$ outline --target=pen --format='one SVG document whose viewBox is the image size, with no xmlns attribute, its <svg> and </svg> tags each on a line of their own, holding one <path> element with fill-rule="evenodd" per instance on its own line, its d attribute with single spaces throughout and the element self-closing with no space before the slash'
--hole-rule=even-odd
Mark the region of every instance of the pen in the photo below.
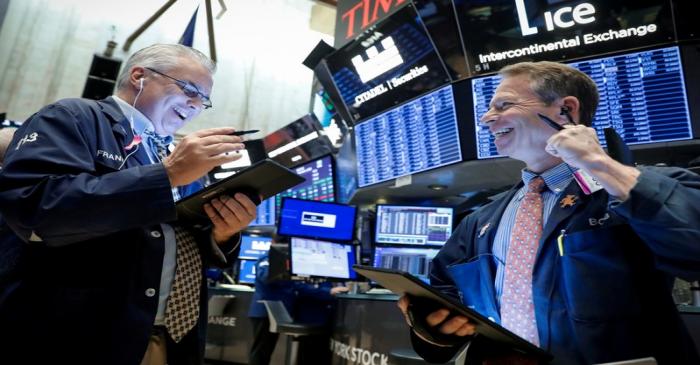
<svg viewBox="0 0 700 365">
<path fill-rule="evenodd" d="M 229 134 L 229 135 L 238 136 L 255 133 L 259 132 L 259 130 L 243 130 L 239 131 L 236 131 Z"/>
<path fill-rule="evenodd" d="M 564 129 L 564 127 L 559 124 L 555 122 L 551 119 L 543 114 L 537 113 L 537 114 L 540 118 L 543 121 L 555 130 L 560 131 Z"/>
</svg>

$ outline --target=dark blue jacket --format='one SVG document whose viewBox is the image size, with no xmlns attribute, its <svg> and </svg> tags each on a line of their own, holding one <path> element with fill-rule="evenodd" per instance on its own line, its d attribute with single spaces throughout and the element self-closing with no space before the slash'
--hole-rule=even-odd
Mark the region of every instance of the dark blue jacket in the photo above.
<svg viewBox="0 0 700 365">
<path fill-rule="evenodd" d="M 164 252 L 164 243 L 160 223 L 176 221 L 176 213 L 168 177 L 162 164 L 151 164 L 143 146 L 126 149 L 133 139 L 130 125 L 112 98 L 101 101 L 67 99 L 48 106 L 29 118 L 17 132 L 6 156 L 6 163 L 0 173 L 0 211 L 12 231 L 3 230 L 26 243 L 11 283 L 5 286 L 0 303 L 0 347 L 0 363 L 14 363 L 7 358 L 19 354 L 25 363 L 38 363 L 43 360 L 76 364 L 139 364 L 146 348 L 156 312 Z M 197 362 L 203 355 L 206 325 L 206 287 L 204 279 L 200 297 L 200 325 L 183 339 L 177 348 L 180 355 L 170 363 Z M 204 267 L 213 257 L 208 232 L 195 232 L 198 236 Z"/>
<path fill-rule="evenodd" d="M 574 181 L 561 196 L 574 195 L 578 201 L 572 206 L 555 205 L 544 229 L 533 273 L 533 295 L 541 347 L 554 354 L 554 364 L 593 364 L 653 356 L 661 365 L 700 364 L 700 359 L 675 307 L 671 294 L 673 278 L 677 276 L 692 281 L 700 279 L 700 203 L 700 176 L 681 169 L 671 168 L 643 168 L 638 182 L 625 203 L 609 202 L 610 196 L 602 190 L 587 197 Z M 434 260 L 431 275 L 431 284 L 500 324 L 500 317 L 494 289 L 495 265 L 492 253 L 492 244 L 502 213 L 522 182 L 500 198 L 465 218 Z M 441 361 L 448 360 L 457 348 L 438 348 L 419 340 L 414 334 L 414 348 L 428 360 Z M 566 230 L 561 254 L 556 241 L 562 230 Z"/>
</svg>

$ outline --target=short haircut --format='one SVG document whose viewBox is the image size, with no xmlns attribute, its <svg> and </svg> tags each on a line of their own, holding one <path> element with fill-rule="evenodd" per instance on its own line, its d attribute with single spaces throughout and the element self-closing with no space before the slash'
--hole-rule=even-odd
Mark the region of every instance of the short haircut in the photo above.
<svg viewBox="0 0 700 365">
<path fill-rule="evenodd" d="M 117 89 L 124 89 L 128 84 L 131 69 L 136 66 L 152 68 L 162 72 L 167 72 L 178 65 L 182 58 L 190 59 L 199 63 L 203 66 L 213 75 L 216 70 L 216 64 L 208 57 L 201 52 L 193 48 L 178 44 L 155 44 L 142 49 L 136 52 L 128 59 L 119 76 L 117 82 Z"/>
<path fill-rule="evenodd" d="M 580 101 L 580 123 L 587 126 L 591 126 L 599 100 L 599 96 L 596 84 L 589 76 L 573 67 L 560 63 L 544 61 L 538 62 L 523 62 L 506 66 L 498 72 L 504 77 L 523 75 L 529 76 L 531 89 L 536 93 L 545 104 L 550 105 L 557 99 L 567 96 L 574 96 Z"/>
</svg>

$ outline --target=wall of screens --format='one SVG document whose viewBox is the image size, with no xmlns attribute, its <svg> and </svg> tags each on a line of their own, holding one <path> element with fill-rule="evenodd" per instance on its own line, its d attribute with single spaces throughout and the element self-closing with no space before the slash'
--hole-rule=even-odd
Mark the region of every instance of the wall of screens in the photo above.
<svg viewBox="0 0 700 365">
<path fill-rule="evenodd" d="M 599 140 L 605 146 L 603 128 L 613 126 L 627 144 L 634 145 L 692 139 L 693 135 L 683 70 L 679 48 L 675 46 L 569 63 L 589 75 L 598 85 L 601 100 L 592 124 L 598 133 Z M 500 81 L 499 75 L 471 79 L 472 87 L 474 124 L 478 123 L 478 117 L 486 113 L 490 101 Z M 500 156 L 496 150 L 493 137 L 485 126 L 476 128 L 477 154 L 480 159 Z"/>
</svg>

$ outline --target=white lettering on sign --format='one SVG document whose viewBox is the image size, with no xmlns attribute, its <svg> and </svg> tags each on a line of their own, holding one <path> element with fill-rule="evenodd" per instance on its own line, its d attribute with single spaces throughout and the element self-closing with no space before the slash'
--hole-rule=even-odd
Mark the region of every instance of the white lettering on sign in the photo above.
<svg viewBox="0 0 700 365">
<path fill-rule="evenodd" d="M 355 363 L 363 365 L 388 365 L 388 356 L 378 352 L 373 352 L 360 348 L 351 346 L 341 342 L 331 339 L 330 346 L 333 354 L 347 360 L 351 363 Z"/>
<path fill-rule="evenodd" d="M 582 3 L 573 7 L 569 6 L 564 6 L 553 11 L 545 11 L 543 15 L 545 22 L 545 27 L 547 31 L 553 31 L 558 28 L 569 28 L 577 24 L 588 24 L 595 21 L 595 7 L 589 3 Z M 530 26 L 525 5 L 524 0 L 515 0 L 515 4 L 522 35 L 527 36 L 538 33 L 538 27 Z"/>
<path fill-rule="evenodd" d="M 209 316 L 208 319 L 208 323 L 210 324 L 234 327 L 236 326 L 236 317 L 214 316 Z"/>
<path fill-rule="evenodd" d="M 360 55 L 354 56 L 351 60 L 362 82 L 365 83 L 390 70 L 400 65 L 404 62 L 397 47 L 394 42 L 392 37 L 388 36 L 379 42 L 383 49 L 381 52 L 377 49 L 377 45 L 373 45 L 365 50 L 366 60 Z"/>
</svg>

